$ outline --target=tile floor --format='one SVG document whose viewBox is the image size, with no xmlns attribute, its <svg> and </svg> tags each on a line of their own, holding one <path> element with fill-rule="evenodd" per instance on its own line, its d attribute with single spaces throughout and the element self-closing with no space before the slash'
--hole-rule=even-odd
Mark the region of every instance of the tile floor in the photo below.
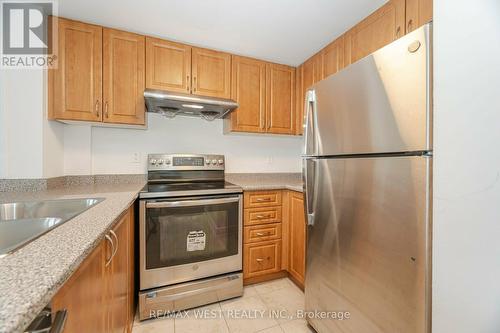
<svg viewBox="0 0 500 333">
<path fill-rule="evenodd" d="M 304 293 L 288 279 L 285 278 L 245 287 L 243 296 L 233 299 L 190 310 L 173 318 L 157 319 L 140 322 L 136 320 L 133 327 L 133 333 L 252 333 L 256 332 L 263 333 L 307 333 L 314 332 L 304 320 L 296 318 L 296 311 L 304 308 Z"/>
</svg>

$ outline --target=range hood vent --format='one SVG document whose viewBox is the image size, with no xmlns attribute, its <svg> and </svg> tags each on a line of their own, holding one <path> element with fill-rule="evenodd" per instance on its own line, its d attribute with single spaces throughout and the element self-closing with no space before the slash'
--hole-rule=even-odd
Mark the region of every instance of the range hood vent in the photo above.
<svg viewBox="0 0 500 333">
<path fill-rule="evenodd" d="M 238 107 L 238 103 L 230 99 L 226 99 L 206 97 L 196 96 L 188 94 L 177 93 L 160 90 L 145 89 L 144 96 L 148 112 L 158 113 L 168 118 L 172 118 L 178 115 L 182 116 L 199 117 L 209 121 L 222 118 L 227 114 Z"/>
</svg>

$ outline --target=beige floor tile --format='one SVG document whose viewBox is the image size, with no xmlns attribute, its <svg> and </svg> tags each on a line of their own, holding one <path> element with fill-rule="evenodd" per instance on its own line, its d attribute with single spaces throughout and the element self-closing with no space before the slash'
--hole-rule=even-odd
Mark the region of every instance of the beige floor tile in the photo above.
<svg viewBox="0 0 500 333">
<path fill-rule="evenodd" d="M 219 303 L 209 305 L 187 311 L 187 316 L 180 318 L 175 318 L 175 333 L 228 333 L 229 331 L 225 320 L 222 315 L 222 311 Z"/>
<path fill-rule="evenodd" d="M 165 319 L 154 319 L 148 320 L 141 322 L 134 322 L 134 327 L 133 325 L 132 333 L 174 333 L 174 318 L 167 318 Z"/>
<path fill-rule="evenodd" d="M 232 333 L 252 333 L 279 325 L 275 319 L 269 317 L 269 312 L 262 300 L 257 296 L 246 296 L 241 298 L 225 301 L 221 303 L 221 307 L 230 331 Z"/>
<path fill-rule="evenodd" d="M 304 295 L 299 289 L 292 286 L 287 286 L 287 287 L 276 290 L 266 294 L 260 294 L 261 298 L 268 308 L 272 311 L 283 311 L 283 313 L 279 313 L 278 321 L 281 323 L 292 319 L 296 319 L 296 315 L 298 310 L 303 310 L 305 307 L 305 302 Z"/>
<path fill-rule="evenodd" d="M 288 287 L 289 287 L 294 284 L 287 278 L 282 278 L 284 279 L 272 280 L 274 281 L 265 282 L 253 285 L 256 291 L 259 295 L 264 295 L 274 291 Z"/>
<path fill-rule="evenodd" d="M 289 321 L 280 325 L 284 333 L 316 333 L 313 329 L 309 327 L 306 321 L 306 320 L 301 319 L 297 319 L 295 320 Z"/>
<path fill-rule="evenodd" d="M 273 327 L 259 331 L 257 332 L 260 333 L 282 333 L 284 332 L 280 326 L 277 326 Z"/>
<path fill-rule="evenodd" d="M 257 292 L 254 286 L 252 285 L 248 286 L 245 286 L 244 289 L 244 297 L 247 296 L 253 296 L 257 295 Z"/>
</svg>

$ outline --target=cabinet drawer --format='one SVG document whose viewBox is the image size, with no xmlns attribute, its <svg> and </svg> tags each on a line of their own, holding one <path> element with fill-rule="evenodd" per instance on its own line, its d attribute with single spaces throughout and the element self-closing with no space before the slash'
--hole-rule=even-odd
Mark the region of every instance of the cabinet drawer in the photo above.
<svg viewBox="0 0 500 333">
<path fill-rule="evenodd" d="M 276 240 L 274 241 L 270 241 L 248 244 L 244 244 L 244 278 L 248 278 L 281 271 L 281 240 Z"/>
<path fill-rule="evenodd" d="M 271 207 L 244 209 L 244 226 L 281 222 L 282 218 L 282 210 L 281 206 L 277 207 Z"/>
<path fill-rule="evenodd" d="M 275 224 L 271 224 L 250 226 L 244 227 L 244 242 L 247 243 L 280 239 L 281 237 L 281 223 L 277 223 Z"/>
<path fill-rule="evenodd" d="M 254 192 L 244 192 L 244 208 L 251 208 L 262 207 L 277 206 L 282 204 L 281 191 L 258 191 Z"/>
</svg>

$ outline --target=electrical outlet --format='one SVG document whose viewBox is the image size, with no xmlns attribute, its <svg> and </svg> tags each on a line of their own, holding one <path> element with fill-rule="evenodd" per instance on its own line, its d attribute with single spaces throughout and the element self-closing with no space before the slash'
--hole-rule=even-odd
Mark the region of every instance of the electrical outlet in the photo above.
<svg viewBox="0 0 500 333">
<path fill-rule="evenodd" d="M 132 163 L 135 164 L 139 164 L 141 161 L 141 154 L 142 153 L 136 152 L 132 154 Z"/>
</svg>

